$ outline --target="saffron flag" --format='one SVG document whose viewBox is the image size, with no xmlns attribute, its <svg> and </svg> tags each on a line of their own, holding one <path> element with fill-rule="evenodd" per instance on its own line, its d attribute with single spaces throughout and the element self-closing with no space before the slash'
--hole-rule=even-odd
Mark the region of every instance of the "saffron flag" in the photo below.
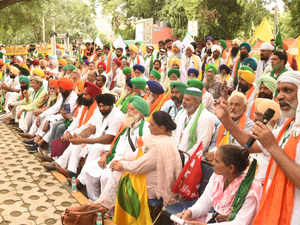
<svg viewBox="0 0 300 225">
<path fill-rule="evenodd" d="M 115 224 L 130 225 L 152 225 L 152 220 L 150 214 L 148 203 L 147 189 L 146 184 L 146 178 L 145 174 L 134 174 L 129 172 L 125 172 L 122 177 L 119 184 L 117 195 L 113 220 Z M 138 143 L 139 148 L 138 157 L 143 156 L 142 145 L 142 140 L 139 140 Z"/>
<path fill-rule="evenodd" d="M 260 40 L 266 42 L 270 42 L 270 41 L 273 37 L 272 28 L 268 21 L 266 17 L 264 17 L 261 23 L 250 40 L 250 42 L 252 45 L 258 40 Z"/>
</svg>

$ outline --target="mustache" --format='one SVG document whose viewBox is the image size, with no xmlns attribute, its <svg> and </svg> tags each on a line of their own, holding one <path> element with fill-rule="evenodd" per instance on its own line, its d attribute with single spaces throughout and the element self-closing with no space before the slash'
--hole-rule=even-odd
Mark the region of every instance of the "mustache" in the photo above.
<svg viewBox="0 0 300 225">
<path fill-rule="evenodd" d="M 292 107 L 292 104 L 290 102 L 283 100 L 279 100 L 279 103 L 280 107 L 287 106 Z"/>
</svg>

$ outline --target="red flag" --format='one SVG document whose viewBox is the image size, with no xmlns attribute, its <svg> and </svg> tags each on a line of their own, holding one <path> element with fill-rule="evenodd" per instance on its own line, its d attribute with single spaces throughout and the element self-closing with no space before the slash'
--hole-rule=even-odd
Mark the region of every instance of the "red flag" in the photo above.
<svg viewBox="0 0 300 225">
<path fill-rule="evenodd" d="M 198 189 L 201 182 L 202 176 L 201 159 L 202 161 L 202 151 L 203 147 L 201 142 L 197 149 L 189 159 L 182 170 L 175 183 L 172 188 L 172 192 L 175 193 L 181 194 L 184 196 L 185 200 L 190 200 L 199 198 Z"/>
</svg>

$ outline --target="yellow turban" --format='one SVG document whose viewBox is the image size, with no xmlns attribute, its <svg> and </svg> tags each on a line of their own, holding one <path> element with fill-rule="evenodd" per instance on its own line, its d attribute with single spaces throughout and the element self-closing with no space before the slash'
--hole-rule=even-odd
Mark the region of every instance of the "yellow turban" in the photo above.
<svg viewBox="0 0 300 225">
<path fill-rule="evenodd" d="M 135 52 L 136 53 L 138 53 L 138 47 L 137 47 L 134 45 L 130 45 L 129 48 L 129 50 L 131 50 Z"/>
<path fill-rule="evenodd" d="M 255 72 L 248 66 L 242 65 L 238 72 L 238 74 L 239 76 L 248 83 L 251 84 L 255 81 Z"/>
<path fill-rule="evenodd" d="M 32 74 L 40 77 L 41 78 L 45 78 L 45 74 L 44 71 L 38 68 L 35 68 L 32 73 Z"/>
<path fill-rule="evenodd" d="M 180 66 L 181 64 L 181 60 L 177 58 L 173 59 L 171 59 L 170 63 L 171 67 L 175 64 Z"/>
<path fill-rule="evenodd" d="M 60 59 L 59 60 L 58 59 L 59 65 L 63 67 L 67 65 L 67 61 L 64 59 Z"/>
<path fill-rule="evenodd" d="M 273 100 L 265 98 L 256 98 L 255 101 L 255 112 L 257 112 L 263 114 L 265 113 L 268 108 L 270 108 L 274 110 L 275 112 L 273 118 L 272 116 L 272 120 L 277 120 L 280 116 L 280 107 L 278 103 L 277 103 Z"/>
</svg>

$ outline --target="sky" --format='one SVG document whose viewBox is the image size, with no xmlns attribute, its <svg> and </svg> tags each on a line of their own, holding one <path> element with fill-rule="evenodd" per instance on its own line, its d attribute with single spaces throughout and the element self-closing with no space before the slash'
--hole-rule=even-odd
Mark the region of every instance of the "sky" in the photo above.
<svg viewBox="0 0 300 225">
<path fill-rule="evenodd" d="M 266 5 L 266 8 L 272 11 L 274 8 L 276 4 L 276 0 L 272 0 L 272 2 L 270 4 Z M 284 4 L 282 0 L 278 0 L 278 4 L 280 12 L 283 12 L 284 10 Z"/>
</svg>

